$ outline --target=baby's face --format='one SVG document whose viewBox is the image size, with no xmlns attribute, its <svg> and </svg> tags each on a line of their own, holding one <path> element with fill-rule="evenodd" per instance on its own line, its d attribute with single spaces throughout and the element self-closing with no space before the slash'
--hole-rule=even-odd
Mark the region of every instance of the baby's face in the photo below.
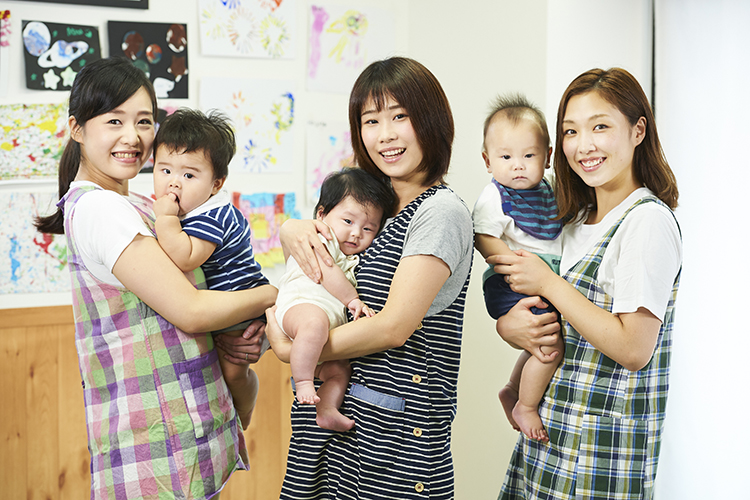
<svg viewBox="0 0 750 500">
<path fill-rule="evenodd" d="M 482 153 L 488 172 L 492 174 L 497 182 L 506 187 L 516 189 L 528 189 L 536 187 L 543 178 L 545 169 L 549 167 L 549 162 L 551 150 L 544 142 L 542 134 L 537 123 L 532 118 L 522 117 L 516 125 L 503 115 L 494 118 L 487 130 L 485 141 L 486 151 Z"/>
<path fill-rule="evenodd" d="M 348 256 L 362 252 L 371 244 L 378 232 L 380 221 L 382 217 L 382 208 L 361 205 L 350 196 L 348 196 L 335 206 L 328 214 L 324 215 L 319 211 L 317 215 L 318 219 L 323 221 L 331 227 L 343 253 Z"/>
<path fill-rule="evenodd" d="M 155 153 L 154 171 L 154 192 L 157 198 L 173 192 L 176 196 L 179 207 L 179 215 L 183 216 L 198 207 L 219 191 L 223 183 L 223 179 L 214 179 L 212 164 L 202 151 L 195 151 L 187 153 L 180 153 L 170 150 L 165 146 L 160 146 Z"/>
</svg>

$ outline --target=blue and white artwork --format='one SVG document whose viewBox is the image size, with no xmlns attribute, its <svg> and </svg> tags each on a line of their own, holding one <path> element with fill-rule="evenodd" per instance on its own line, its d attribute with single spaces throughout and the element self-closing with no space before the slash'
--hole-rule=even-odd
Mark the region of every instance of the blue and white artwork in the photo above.
<svg viewBox="0 0 750 500">
<path fill-rule="evenodd" d="M 23 21 L 22 37 L 23 41 L 27 88 L 37 90 L 69 91 L 77 73 L 88 63 L 101 58 L 101 51 L 97 27 L 33 21 Z"/>
</svg>

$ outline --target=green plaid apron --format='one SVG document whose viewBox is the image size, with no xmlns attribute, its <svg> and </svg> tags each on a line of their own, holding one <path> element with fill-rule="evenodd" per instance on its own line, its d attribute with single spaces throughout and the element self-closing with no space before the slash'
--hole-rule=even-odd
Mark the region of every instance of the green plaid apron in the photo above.
<svg viewBox="0 0 750 500">
<path fill-rule="evenodd" d="M 521 434 L 510 463 L 499 499 L 591 499 L 624 500 L 652 498 L 666 406 L 674 311 L 674 307 L 680 276 L 678 271 L 651 361 L 640 371 L 630 372 L 592 346 L 563 318 L 562 323 L 565 336 L 565 357 L 551 381 L 540 409 L 540 415 L 550 438 L 549 444 L 528 439 Z M 624 219 L 636 207 L 645 203 L 664 203 L 649 195 L 639 200 L 627 210 L 588 255 L 563 276 L 593 303 L 611 313 L 613 301 L 603 290 L 597 280 L 599 267 L 608 245 Z"/>
</svg>

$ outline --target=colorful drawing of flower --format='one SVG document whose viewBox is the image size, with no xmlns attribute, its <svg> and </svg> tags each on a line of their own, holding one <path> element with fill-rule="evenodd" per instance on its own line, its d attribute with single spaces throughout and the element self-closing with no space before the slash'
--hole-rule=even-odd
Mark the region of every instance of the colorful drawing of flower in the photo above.
<svg viewBox="0 0 750 500">
<path fill-rule="evenodd" d="M 268 15 L 260 24 L 260 30 L 261 44 L 268 54 L 275 58 L 277 58 L 283 55 L 287 44 L 289 43 L 290 38 L 288 34 L 285 22 L 272 15 Z"/>
<path fill-rule="evenodd" d="M 343 16 L 332 23 L 325 31 L 328 33 L 340 34 L 339 40 L 330 52 L 328 57 L 334 59 L 337 64 L 343 62 L 354 66 L 361 65 L 364 61 L 364 54 L 360 54 L 360 46 L 361 40 L 367 32 L 368 26 L 368 21 L 365 14 L 352 10 L 348 10 Z"/>
<path fill-rule="evenodd" d="M 253 122 L 253 115 L 251 110 L 252 106 L 243 95 L 242 91 L 232 92 L 232 97 L 229 103 L 226 107 L 234 121 L 242 126 L 247 127 Z"/>
<path fill-rule="evenodd" d="M 258 26 L 256 21 L 251 13 L 239 6 L 230 16 L 228 20 L 228 34 L 230 41 L 240 53 L 245 54 L 252 51 L 254 45 L 260 37 Z"/>
<path fill-rule="evenodd" d="M 260 173 L 265 171 L 277 163 L 277 161 L 269 148 L 262 148 L 255 145 L 251 138 L 245 145 L 243 149 L 243 163 L 247 170 L 254 173 Z"/>
<path fill-rule="evenodd" d="M 208 8 L 201 10 L 201 15 L 200 24 L 206 35 L 213 39 L 220 39 L 225 37 L 228 27 L 216 13 L 216 4 L 210 4 Z"/>
<path fill-rule="evenodd" d="M 279 101 L 273 103 L 272 106 L 271 113 L 274 118 L 274 126 L 276 129 L 275 139 L 277 144 L 279 144 L 281 133 L 290 129 L 294 121 L 294 96 L 290 93 L 286 93 L 279 97 Z"/>
<path fill-rule="evenodd" d="M 263 8 L 267 8 L 271 10 L 271 12 L 275 11 L 283 2 L 283 0 L 260 0 L 260 6 Z"/>
</svg>

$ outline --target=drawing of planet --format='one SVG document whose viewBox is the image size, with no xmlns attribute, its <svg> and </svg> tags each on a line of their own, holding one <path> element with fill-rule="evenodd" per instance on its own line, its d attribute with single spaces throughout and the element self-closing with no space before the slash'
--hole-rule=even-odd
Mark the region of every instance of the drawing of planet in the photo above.
<svg viewBox="0 0 750 500">
<path fill-rule="evenodd" d="M 160 46 L 156 44 L 150 44 L 146 49 L 146 56 L 149 63 L 154 64 L 158 64 L 162 57 L 162 50 Z"/>
<path fill-rule="evenodd" d="M 166 40 L 170 48 L 175 52 L 182 52 L 187 44 L 186 33 L 184 26 L 180 24 L 172 24 L 169 29 L 166 36 Z"/>
<path fill-rule="evenodd" d="M 188 73 L 188 70 L 186 66 L 185 57 L 173 56 L 171 64 L 167 71 L 173 75 L 175 79 L 175 82 L 179 82 L 184 75 Z"/>
<path fill-rule="evenodd" d="M 75 60 L 85 54 L 89 47 L 89 44 L 83 41 L 67 42 L 63 40 L 57 40 L 50 49 L 41 54 L 38 60 L 38 65 L 42 68 L 51 68 L 49 67 L 66 68 Z"/>
<path fill-rule="evenodd" d="M 144 46 L 144 40 L 142 35 L 135 31 L 129 31 L 124 35 L 121 47 L 126 56 L 134 60 L 141 56 L 143 54 Z"/>
<path fill-rule="evenodd" d="M 26 50 L 33 56 L 37 57 L 41 55 L 49 49 L 51 38 L 49 30 L 45 24 L 40 22 L 29 22 L 23 30 L 23 40 Z"/>
<path fill-rule="evenodd" d="M 138 60 L 133 61 L 133 65 L 139 69 L 144 72 L 144 74 L 148 77 L 150 77 L 150 69 L 148 63 L 140 59 L 136 59 Z"/>
</svg>

